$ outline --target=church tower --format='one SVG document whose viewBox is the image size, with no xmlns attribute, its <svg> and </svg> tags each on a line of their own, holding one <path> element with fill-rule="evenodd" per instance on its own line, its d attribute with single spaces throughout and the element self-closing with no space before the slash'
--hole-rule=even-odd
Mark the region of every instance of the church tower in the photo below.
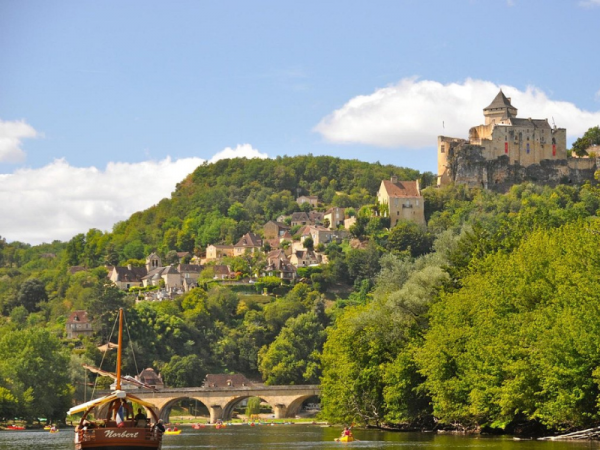
<svg viewBox="0 0 600 450">
<path fill-rule="evenodd" d="M 517 109 L 511 105 L 511 99 L 506 97 L 501 90 L 500 91 L 489 106 L 483 109 L 483 111 L 485 118 L 485 125 L 502 123 L 503 121 L 517 116 Z"/>
<path fill-rule="evenodd" d="M 146 266 L 147 272 L 149 272 L 160 267 L 162 267 L 161 260 L 161 258 L 155 253 L 151 253 L 146 259 Z"/>
</svg>

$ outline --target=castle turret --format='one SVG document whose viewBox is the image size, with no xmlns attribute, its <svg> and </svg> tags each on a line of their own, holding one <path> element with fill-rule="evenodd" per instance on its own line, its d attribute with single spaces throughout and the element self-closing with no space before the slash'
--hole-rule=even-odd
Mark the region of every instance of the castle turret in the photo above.
<svg viewBox="0 0 600 450">
<path fill-rule="evenodd" d="M 486 125 L 498 123 L 506 119 L 509 119 L 517 116 L 517 109 L 511 103 L 511 99 L 506 97 L 501 89 L 497 95 L 489 106 L 483 109 Z"/>
</svg>

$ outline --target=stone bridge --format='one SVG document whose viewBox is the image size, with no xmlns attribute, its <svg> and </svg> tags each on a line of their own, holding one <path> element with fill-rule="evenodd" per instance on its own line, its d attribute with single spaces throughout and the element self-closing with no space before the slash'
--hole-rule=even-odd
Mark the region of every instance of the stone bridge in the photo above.
<svg viewBox="0 0 600 450">
<path fill-rule="evenodd" d="M 144 390 L 130 392 L 137 397 L 155 405 L 157 415 L 168 423 L 172 406 L 184 399 L 193 399 L 205 405 L 209 409 L 211 423 L 215 423 L 219 419 L 225 421 L 231 419 L 234 406 L 241 401 L 250 397 L 259 397 L 273 408 L 275 418 L 279 419 L 295 416 L 299 411 L 304 401 L 311 397 L 320 395 L 320 387 L 315 385 L 269 386 L 254 384 L 250 386 L 207 387 L 187 388 L 165 388 L 154 391 Z M 105 393 L 98 392 L 99 397 Z"/>
</svg>

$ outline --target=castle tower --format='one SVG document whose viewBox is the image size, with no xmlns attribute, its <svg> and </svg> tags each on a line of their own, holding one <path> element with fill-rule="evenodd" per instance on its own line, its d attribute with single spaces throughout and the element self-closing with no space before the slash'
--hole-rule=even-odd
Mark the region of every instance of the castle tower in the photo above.
<svg viewBox="0 0 600 450">
<path fill-rule="evenodd" d="M 517 109 L 511 105 L 511 99 L 506 97 L 501 89 L 497 95 L 489 106 L 483 109 L 486 125 L 500 123 L 504 120 L 512 118 L 517 116 Z"/>
</svg>

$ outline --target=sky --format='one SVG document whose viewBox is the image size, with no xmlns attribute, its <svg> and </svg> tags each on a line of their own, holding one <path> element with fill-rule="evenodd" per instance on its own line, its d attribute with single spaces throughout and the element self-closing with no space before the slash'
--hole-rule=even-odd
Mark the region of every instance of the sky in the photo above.
<svg viewBox="0 0 600 450">
<path fill-rule="evenodd" d="M 110 232 L 114 224 L 169 197 L 179 183 L 200 164 L 230 157 L 266 158 L 312 154 L 391 164 L 436 173 L 437 135 L 467 138 L 469 128 L 483 123 L 482 111 L 502 88 L 522 116 L 549 120 L 552 125 L 567 129 L 568 145 L 600 121 L 600 61 L 598 57 L 600 0 L 218 0 L 0 0 L 0 235 L 7 240 L 37 244 L 58 240 L 65 241 L 92 228 Z"/>
</svg>

